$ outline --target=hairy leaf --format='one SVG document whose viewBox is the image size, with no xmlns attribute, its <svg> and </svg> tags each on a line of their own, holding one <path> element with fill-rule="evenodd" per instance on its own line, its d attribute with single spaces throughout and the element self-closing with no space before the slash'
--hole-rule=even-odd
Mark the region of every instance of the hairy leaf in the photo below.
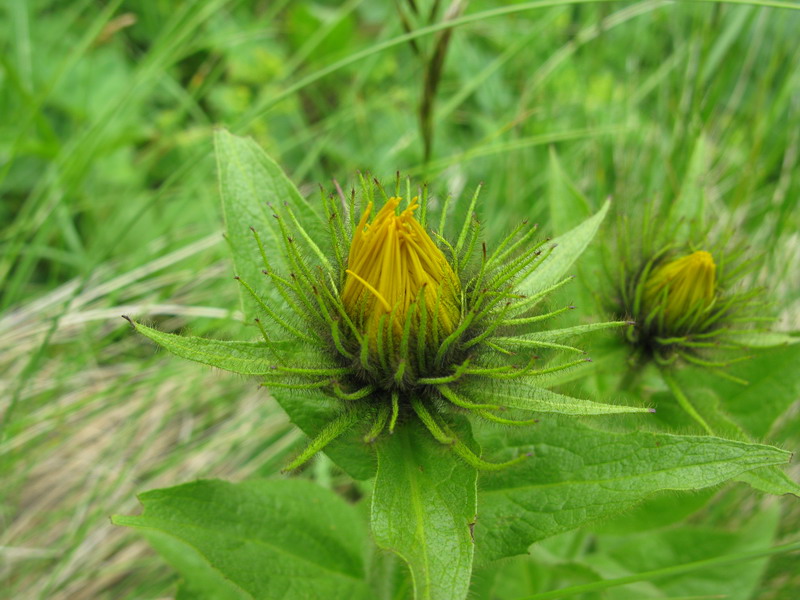
<svg viewBox="0 0 800 600">
<path fill-rule="evenodd" d="M 720 400 L 712 391 L 705 388 L 692 389 L 687 387 L 684 391 L 687 399 L 714 434 L 730 439 L 748 442 L 753 441 L 743 429 L 723 412 Z M 737 479 L 746 483 L 763 492 L 776 495 L 789 494 L 800 496 L 800 485 L 790 479 L 784 471 L 776 466 L 772 466 L 753 470 L 741 474 Z M 682 410 L 672 417 L 674 421 L 676 417 L 683 417 L 677 424 L 684 428 L 697 427 L 691 416 Z M 667 403 L 675 401 L 671 393 L 655 394 L 653 398 L 659 406 L 663 406 Z"/>
<path fill-rule="evenodd" d="M 691 390 L 706 387 L 712 390 L 720 399 L 721 408 L 734 419 L 739 426 L 756 439 L 764 439 L 768 434 L 773 424 L 797 399 L 800 392 L 800 380 L 797 376 L 797 366 L 800 362 L 800 345 L 794 344 L 760 350 L 749 360 L 736 365 L 735 375 L 749 383 L 745 385 L 725 379 L 704 369 L 690 366 L 677 371 L 675 375 L 684 389 Z"/>
<path fill-rule="evenodd" d="M 275 373 L 271 366 L 276 364 L 264 342 L 224 341 L 165 333 L 138 323 L 133 323 L 136 331 L 146 336 L 175 355 L 197 362 L 244 375 L 271 375 Z"/>
<path fill-rule="evenodd" d="M 275 342 L 268 345 L 264 342 L 254 342 L 210 339 L 166 333 L 132 321 L 135 330 L 144 335 L 177 356 L 239 374 L 274 377 L 278 375 L 273 366 L 278 365 L 297 367 L 321 368 L 334 366 L 325 355 L 293 340 Z"/>
<path fill-rule="evenodd" d="M 149 491 L 139 496 L 145 512 L 139 516 L 114 516 L 113 523 L 169 535 L 194 548 L 207 562 L 207 568 L 215 570 L 255 599 L 282 600 L 317 598 L 348 600 L 372 598 L 365 580 L 364 557 L 366 538 L 364 525 L 356 510 L 328 490 L 303 480 L 261 481 L 234 484 L 218 481 L 199 481 L 171 488 Z"/>
<path fill-rule="evenodd" d="M 622 434 L 596 430 L 570 419 L 554 418 L 535 427 L 511 431 L 491 429 L 481 430 L 478 439 L 486 449 L 502 458 L 524 452 L 533 454 L 532 458 L 505 471 L 488 474 L 482 479 L 479 500 L 481 511 L 476 530 L 478 556 L 485 561 L 523 553 L 532 542 L 575 528 L 589 521 L 614 514 L 631 507 L 656 491 L 699 489 L 716 485 L 755 468 L 786 463 L 790 453 L 769 446 L 707 437 L 670 435 L 640 431 Z"/>
<path fill-rule="evenodd" d="M 663 528 L 682 521 L 698 511 L 708 503 L 717 492 L 713 487 L 698 491 L 677 491 L 673 490 L 655 493 L 630 510 L 615 517 L 596 522 L 590 526 L 592 531 L 601 534 L 623 535 Z"/>
<path fill-rule="evenodd" d="M 266 268 L 251 227 L 260 237 L 271 268 L 284 277 L 288 277 L 293 268 L 286 249 L 286 237 L 282 231 L 278 219 L 282 220 L 294 243 L 299 245 L 303 254 L 321 263 L 327 246 L 320 251 L 318 245 L 327 243 L 329 239 L 322 217 L 301 195 L 276 162 L 271 158 L 252 139 L 235 136 L 220 128 L 215 134 L 215 146 L 226 233 L 233 257 L 236 274 L 251 287 L 268 306 L 280 309 L 284 303 L 275 285 L 261 272 Z M 242 293 L 243 307 L 247 316 L 252 319 L 262 313 L 257 304 L 243 288 Z M 290 210 L 301 225 L 299 230 L 291 217 Z"/>
<path fill-rule="evenodd" d="M 524 347 L 536 347 L 539 342 L 551 343 L 592 332 L 622 327 L 630 323 L 626 321 L 613 321 L 580 325 L 559 329 L 546 330 L 513 337 L 497 337 L 491 340 L 505 348 Z"/>
<path fill-rule="evenodd" d="M 559 281 L 583 252 L 596 234 L 610 206 L 610 202 L 607 201 L 599 212 L 568 232 L 554 239 L 550 245 L 556 245 L 553 253 L 518 286 L 520 292 L 528 296 L 536 294 L 550 287 Z"/>
<path fill-rule="evenodd" d="M 289 416 L 292 422 L 311 438 L 315 437 L 324 426 L 336 418 L 342 411 L 341 401 L 330 397 L 317 389 L 301 390 L 293 390 L 274 388 L 269 391 Z M 355 479 L 362 480 L 370 479 L 375 475 L 376 467 L 375 453 L 372 447 L 363 441 L 363 436 L 366 432 L 366 426 L 363 428 L 355 427 L 325 447 L 324 452 L 339 466 Z"/>
<path fill-rule="evenodd" d="M 649 408 L 621 405 L 612 405 L 570 397 L 528 383 L 511 380 L 493 380 L 489 382 L 482 379 L 480 384 L 465 384 L 459 388 L 471 400 L 482 403 L 487 402 L 510 408 L 536 412 L 555 413 L 574 415 L 594 415 L 628 413 L 645 413 L 652 412 Z"/>
<path fill-rule="evenodd" d="M 155 529 L 139 529 L 153 548 L 183 577 L 176 595 L 176 600 L 249 600 L 254 597 L 234 584 L 219 571 L 212 567 L 201 553 L 194 547 L 171 535 Z"/>
<path fill-rule="evenodd" d="M 379 441 L 377 445 L 379 463 L 372 505 L 372 531 L 378 546 L 394 551 L 408 563 L 413 580 L 416 600 L 459 600 L 467 596 L 472 566 L 473 548 L 471 528 L 476 516 L 476 471 L 458 458 L 450 448 L 439 443 L 416 421 L 401 424 L 394 434 Z"/>
</svg>

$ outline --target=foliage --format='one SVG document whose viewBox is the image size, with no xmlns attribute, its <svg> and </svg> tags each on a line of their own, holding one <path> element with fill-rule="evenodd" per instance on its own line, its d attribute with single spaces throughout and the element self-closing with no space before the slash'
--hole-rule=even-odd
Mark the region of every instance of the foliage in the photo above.
<svg viewBox="0 0 800 600">
<path fill-rule="evenodd" d="M 3 479 L 0 588 L 12 598 L 231 598 L 342 594 L 381 599 L 469 594 L 480 599 L 579 597 L 621 599 L 726 595 L 742 599 L 793 600 L 798 585 L 796 457 L 786 471 L 784 450 L 797 452 L 797 276 L 797 78 L 799 13 L 787 2 L 705 3 L 465 3 L 376 3 L 120 0 L 105 3 L 7 2 L 0 10 L 0 246 L 0 474 Z M 494 390 L 537 410 L 508 409 L 503 417 L 540 420 L 524 428 L 483 424 L 456 412 L 447 423 L 470 451 L 495 462 L 533 454 L 509 470 L 478 474 L 410 418 L 390 436 L 365 444 L 366 425 L 331 442 L 301 473 L 285 478 L 278 474 L 339 411 L 340 405 L 321 390 L 264 389 L 264 345 L 250 318 L 255 306 L 231 276 L 261 283 L 262 256 L 239 252 L 232 269 L 227 248 L 252 239 L 248 226 L 271 213 L 262 206 L 220 210 L 219 175 L 233 186 L 233 160 L 246 160 L 256 196 L 295 199 L 298 219 L 326 257 L 327 222 L 313 223 L 317 186 L 348 189 L 358 170 L 391 180 L 397 170 L 429 184 L 432 230 L 447 200 L 448 240 L 469 220 L 471 191 L 483 181 L 477 211 L 482 241 L 494 248 L 524 219 L 559 246 L 568 260 L 543 264 L 530 286 L 569 279 L 534 307 L 530 316 L 562 311 L 526 334 L 524 351 L 542 355 L 540 367 L 574 366 L 535 378 L 537 393 L 493 381 Z M 632 315 L 613 312 L 620 233 L 649 210 L 654 227 L 697 246 L 702 234 L 754 263 L 741 289 L 765 289 L 756 327 L 736 339 L 748 359 L 721 370 L 697 364 L 631 369 L 621 330 Z M 254 141 L 227 149 L 241 153 L 215 161 L 212 138 L 219 125 Z M 141 332 L 197 361 L 245 374 L 232 375 L 159 352 L 118 317 L 129 314 Z M 240 509 L 253 527 L 245 542 L 234 534 Z M 291 519 L 284 530 L 271 519 L 276 501 Z M 422 505 L 398 502 L 419 484 Z M 310 351 L 296 359 L 309 367 L 321 358 Z M 453 553 L 429 554 L 426 548 L 447 544 Z M 713 362 L 718 350 L 706 347 L 697 356 Z M 450 566 L 460 577 L 435 577 Z M 253 563 L 265 576 L 248 580 Z M 221 547 L 243 559 L 232 565 Z M 280 553 L 301 546 L 302 556 Z"/>
<path fill-rule="evenodd" d="M 749 480 L 766 467 L 785 464 L 790 454 L 768 446 L 718 438 L 642 432 L 616 433 L 595 430 L 560 417 L 529 428 L 476 431 L 482 452 L 475 452 L 455 429 L 471 430 L 469 421 L 454 423 L 445 411 L 433 418 L 415 394 L 426 393 L 418 387 L 391 391 L 394 410 L 405 407 L 395 429 L 386 437 L 368 421 L 364 441 L 375 444 L 378 465 L 371 497 L 371 528 L 376 545 L 394 551 L 408 565 L 415 598 L 440 599 L 467 597 L 474 553 L 479 564 L 523 553 L 533 543 L 635 505 L 656 491 L 703 489 L 740 475 L 759 489 L 777 494 L 794 491 L 793 484 L 778 470 L 767 483 Z M 340 347 L 330 355 L 298 329 L 294 339 L 276 343 L 257 317 L 263 342 L 229 342 L 171 335 L 132 322 L 134 328 L 180 356 L 244 375 L 260 375 L 265 386 L 287 387 L 303 401 L 284 405 L 291 417 L 302 405 L 325 404 L 331 407 L 327 419 L 318 419 L 309 433 L 316 435 L 308 449 L 288 467 L 293 468 L 351 427 L 366 421 L 380 395 L 359 406 L 362 397 L 328 390 L 327 378 L 344 376 L 350 371 L 336 362 Z M 288 267 L 307 269 L 292 253 L 291 245 L 305 237 L 309 245 L 306 256 L 316 251 L 316 239 L 304 232 L 289 233 L 278 214 L 259 213 L 259 207 L 274 206 L 287 197 L 284 214 L 293 215 L 294 205 L 312 211 L 276 166 L 249 143 L 221 133 L 219 164 L 231 246 L 237 266 L 251 267 L 246 255 L 283 247 L 289 248 L 284 258 Z M 463 386 L 470 403 L 492 402 L 510 408 L 578 416 L 638 412 L 635 407 L 609 405 L 575 399 L 515 381 L 502 379 Z M 202 552 L 214 568 L 233 581 L 257 579 L 247 590 L 255 597 L 302 597 L 312 592 L 300 586 L 276 587 L 259 575 L 258 563 L 277 564 L 270 556 L 248 561 L 213 555 L 202 547 L 226 548 L 235 532 L 207 541 L 160 523 L 150 514 L 152 528 L 169 533 Z M 525 303 L 562 284 L 560 279 L 596 235 L 604 210 L 559 238 L 539 271 L 523 276 L 519 284 Z M 555 342 L 615 324 L 599 323 L 505 338 L 489 337 L 500 347 L 571 348 Z M 243 297 L 257 299 L 254 315 L 272 317 L 272 328 L 295 329 L 285 322 L 287 311 L 274 294 L 262 297 L 246 283 Z M 341 444 L 343 454 L 331 453 L 352 476 L 373 475 L 350 466 L 351 456 L 365 442 L 352 439 Z M 196 520 L 213 522 L 233 501 L 223 493 L 222 507 L 201 501 Z M 357 592 L 341 588 L 339 582 L 316 577 L 314 593 L 332 597 Z M 258 237 L 236 238 L 236 231 L 246 229 L 271 232 L 267 245 Z M 480 494 L 476 489 L 478 469 L 491 466 L 496 472 L 481 477 Z M 166 518 L 180 521 L 180 503 L 168 509 Z M 311 383 L 293 383 L 285 378 L 308 373 Z M 264 542 L 283 547 L 286 541 L 269 539 L 267 522 Z M 266 270 L 282 255 L 278 250 L 275 258 L 264 256 Z M 500 456 L 501 462 L 486 463 L 479 455 Z M 192 491 L 177 498 L 194 503 Z M 242 522 L 258 521 L 258 517 L 241 515 Z M 292 499 L 298 504 L 309 504 L 299 495 Z M 121 525 L 138 521 L 117 517 Z M 300 566 L 278 567 L 294 573 Z M 312 225 L 321 222 L 310 214 Z M 322 278 L 314 286 L 328 285 Z M 434 439 L 424 437 L 426 428 Z"/>
</svg>

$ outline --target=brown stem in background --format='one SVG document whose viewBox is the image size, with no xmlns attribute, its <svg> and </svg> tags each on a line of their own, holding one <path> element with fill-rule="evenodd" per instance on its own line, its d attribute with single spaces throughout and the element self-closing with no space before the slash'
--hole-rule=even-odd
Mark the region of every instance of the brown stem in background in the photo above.
<svg viewBox="0 0 800 600">
<path fill-rule="evenodd" d="M 432 119 L 436 93 L 440 82 L 446 56 L 453 30 L 449 28 L 444 30 L 437 36 L 433 52 L 426 64 L 425 69 L 424 85 L 420 104 L 419 115 L 420 126 L 423 142 L 423 153 L 424 163 L 428 163 L 432 155 L 433 143 L 433 126 Z M 461 15 L 466 7 L 466 2 L 461 0 L 454 0 L 450 5 L 444 15 L 443 21 L 451 21 Z M 430 15 L 435 14 L 436 2 Z"/>
</svg>

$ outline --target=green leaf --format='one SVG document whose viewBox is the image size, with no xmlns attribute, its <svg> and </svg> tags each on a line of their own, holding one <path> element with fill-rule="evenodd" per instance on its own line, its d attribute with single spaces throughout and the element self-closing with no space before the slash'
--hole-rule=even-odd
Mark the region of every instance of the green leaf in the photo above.
<svg viewBox="0 0 800 600">
<path fill-rule="evenodd" d="M 740 475 L 737 479 L 764 493 L 775 495 L 780 495 L 791 494 L 800 498 L 800 484 L 792 480 L 780 467 L 773 466 L 751 470 Z"/>
<path fill-rule="evenodd" d="M 550 220 L 554 233 L 562 233 L 577 226 L 583 221 L 591 216 L 591 204 L 584 194 L 578 189 L 564 169 L 558 157 L 555 147 L 551 146 L 549 155 L 548 178 L 548 193 Z M 601 269 L 597 268 L 603 259 L 598 245 L 586 247 L 581 261 L 575 267 L 574 273 L 577 279 L 578 287 L 563 288 L 554 293 L 554 298 L 564 298 L 568 295 L 568 302 L 577 304 L 581 307 L 588 307 L 594 304 L 598 291 L 606 288 L 607 278 Z"/>
<path fill-rule="evenodd" d="M 595 415 L 629 413 L 648 413 L 653 411 L 649 408 L 621 405 L 612 405 L 575 398 L 563 395 L 541 387 L 513 380 L 494 380 L 488 381 L 482 378 L 480 384 L 465 384 L 459 388 L 469 399 L 481 403 L 486 402 L 510 408 L 536 412 L 553 413 L 572 415 Z"/>
<path fill-rule="evenodd" d="M 610 207 L 610 201 L 607 201 L 599 212 L 568 232 L 554 239 L 550 245 L 556 247 L 551 255 L 519 285 L 519 292 L 529 296 L 534 295 L 545 290 L 561 280 L 567 271 L 584 251 L 596 234 Z"/>
<path fill-rule="evenodd" d="M 234 136 L 224 129 L 215 131 L 215 146 L 226 233 L 233 257 L 236 274 L 249 284 L 266 304 L 277 311 L 286 305 L 272 281 L 262 273 L 265 266 L 251 227 L 255 229 L 261 239 L 271 267 L 280 275 L 286 277 L 294 270 L 286 253 L 286 243 L 276 216 L 281 219 L 292 234 L 295 243 L 301 245 L 303 256 L 314 257 L 324 264 L 327 245 L 320 249 L 317 245 L 329 242 L 324 220 L 302 196 L 277 163 L 264 152 L 262 148 L 251 139 Z M 250 320 L 260 313 L 254 300 L 242 289 L 243 310 Z M 290 211 L 294 214 L 302 229 L 298 229 L 291 218 Z"/>
<path fill-rule="evenodd" d="M 800 337 L 785 333 L 780 332 L 762 331 L 753 331 L 751 332 L 736 334 L 729 334 L 726 339 L 730 339 L 738 344 L 751 348 L 765 348 L 790 344 L 795 344 L 800 343 Z"/>
<path fill-rule="evenodd" d="M 559 329 L 545 330 L 512 337 L 501 337 L 493 338 L 492 341 L 497 343 L 506 348 L 535 346 L 535 342 L 555 342 L 592 332 L 622 327 L 631 324 L 627 321 L 613 321 L 580 325 Z"/>
<path fill-rule="evenodd" d="M 234 484 L 218 481 L 198 481 L 171 488 L 149 491 L 139 496 L 145 512 L 139 516 L 114 516 L 113 523 L 171 536 L 190 546 L 207 561 L 207 568 L 213 569 L 255 599 L 282 600 L 317 598 L 348 600 L 372 598 L 365 580 L 364 556 L 367 540 L 364 524 L 356 510 L 330 491 L 303 480 L 262 481 Z"/>
<path fill-rule="evenodd" d="M 667 217 L 667 225 L 673 228 L 673 232 L 669 239 L 676 244 L 687 243 L 698 237 L 704 229 L 706 196 L 705 191 L 709 170 L 708 165 L 709 159 L 708 142 L 704 133 L 700 133 L 696 140 L 687 171 L 684 176 L 680 191 L 676 199 L 671 203 Z"/>
<path fill-rule="evenodd" d="M 613 598 L 621 600 L 641 600 L 651 598 L 661 600 L 666 597 L 650 581 L 665 578 L 673 578 L 687 573 L 706 572 L 717 567 L 725 567 L 728 571 L 731 566 L 794 552 L 800 549 L 800 543 L 790 543 L 752 551 L 748 551 L 680 564 L 650 571 L 642 572 L 627 576 L 608 576 L 599 581 L 566 587 L 517 599 L 518 600 L 553 600 L 576 597 L 579 593 L 581 598 L 592 598 L 591 594 L 618 587 L 627 586 L 625 590 L 620 590 L 612 596 L 603 595 L 602 598 Z M 673 600 L 696 600 L 719 597 L 714 594 L 695 596 L 668 596 Z M 791 556 L 787 560 L 791 562 Z M 635 586 L 635 590 L 630 586 Z"/>
<path fill-rule="evenodd" d="M 328 396 L 318 389 L 290 390 L 269 386 L 269 380 L 283 375 L 272 368 L 278 361 L 275 353 L 262 342 L 223 341 L 165 333 L 134 322 L 136 330 L 178 356 L 239 374 L 267 377 L 266 386 L 290 418 L 292 422 L 311 438 L 315 437 L 325 425 L 337 417 L 342 409 L 341 402 Z M 363 432 L 354 430 L 346 433 L 326 447 L 325 452 L 338 465 L 356 479 L 365 480 L 374 476 L 376 468 L 374 452 L 362 439 Z M 272 343 L 272 349 L 279 348 L 281 364 L 297 367 L 321 368 L 334 367 L 324 355 L 294 341 Z"/>
<path fill-rule="evenodd" d="M 775 505 L 759 509 L 744 523 L 735 528 L 722 530 L 708 527 L 685 526 L 659 532 L 633 533 L 623 536 L 597 536 L 596 541 L 598 554 L 607 554 L 624 571 L 618 571 L 613 575 L 653 572 L 692 563 L 729 557 L 770 548 L 774 542 L 780 520 L 780 507 Z M 741 562 L 734 568 L 729 565 L 708 565 L 704 568 L 655 579 L 652 583 L 658 588 L 656 598 L 720 596 L 730 600 L 746 600 L 753 598 L 766 565 L 767 557 L 757 559 Z"/>
<path fill-rule="evenodd" d="M 556 153 L 555 147 L 551 146 L 549 150 L 548 179 L 548 195 L 550 215 L 550 221 L 555 232 L 562 232 L 574 227 L 579 224 L 581 220 L 589 218 L 591 213 L 588 201 L 582 193 L 574 186 L 565 173 Z"/>
<path fill-rule="evenodd" d="M 723 412 L 720 400 L 713 391 L 703 388 L 684 388 L 682 391 L 686 399 L 714 434 L 730 439 L 748 442 L 752 441 L 746 432 Z M 776 495 L 793 494 L 800 497 L 800 486 L 789 478 L 783 470 L 775 466 L 771 466 L 746 472 L 736 478 L 746 483 L 752 487 L 763 492 Z M 661 407 L 667 402 L 675 402 L 675 397 L 671 393 L 655 394 L 653 398 Z M 694 425 L 693 420 L 684 410 L 677 414 L 683 418 L 679 425 L 683 427 Z"/>
<path fill-rule="evenodd" d="M 550 589 L 559 589 L 572 585 L 599 581 L 603 578 L 594 570 L 576 561 L 565 560 L 551 554 L 538 544 L 532 549 L 536 556 L 523 556 L 505 560 L 491 565 L 487 568 L 477 571 L 475 578 L 476 584 L 471 591 L 470 600 L 516 599 Z M 599 593 L 582 595 L 579 600 L 603 600 Z"/>
<path fill-rule="evenodd" d="M 398 554 L 408 563 L 413 580 L 416 600 L 459 600 L 466 597 L 469 587 L 473 553 L 471 527 L 476 517 L 476 471 L 458 458 L 450 448 L 435 441 L 431 435 L 417 420 L 401 424 L 394 434 L 378 441 L 378 473 L 375 482 L 372 509 L 372 532 L 377 544 Z M 467 433 L 459 431 L 464 441 Z"/>
<path fill-rule="evenodd" d="M 488 474 L 481 480 L 480 500 L 481 514 L 475 531 L 479 559 L 486 561 L 524 553 L 532 542 L 575 528 L 587 522 L 618 513 L 635 505 L 653 493 L 664 490 L 691 490 L 714 486 L 755 468 L 786 463 L 790 453 L 772 447 L 711 437 L 681 436 L 640 431 L 622 434 L 596 430 L 570 419 L 554 418 L 535 427 L 511 431 L 491 429 L 476 430 L 481 445 L 499 458 L 532 452 L 532 458 L 505 471 Z"/>
<path fill-rule="evenodd" d="M 138 323 L 132 322 L 136 331 L 142 334 L 177 356 L 232 372 L 244 375 L 273 375 L 275 371 L 271 368 L 275 363 L 275 359 L 271 356 L 264 342 L 224 341 L 165 333 Z"/>
<path fill-rule="evenodd" d="M 182 576 L 183 580 L 180 584 L 175 598 L 189 600 L 243 600 L 249 599 L 253 597 L 224 577 L 222 573 L 212 567 L 197 549 L 181 540 L 160 531 L 142 529 L 142 533 L 154 549 Z"/>
<path fill-rule="evenodd" d="M 762 439 L 768 435 L 773 424 L 797 399 L 800 394 L 800 380 L 797 376 L 797 366 L 800 362 L 800 345 L 794 344 L 755 351 L 754 358 L 736 365 L 735 375 L 749 383 L 744 385 L 723 378 L 702 368 L 689 366 L 676 371 L 675 376 L 685 390 L 695 390 L 703 386 L 712 390 L 720 399 L 721 407 L 743 429 L 753 438 Z"/>
<path fill-rule="evenodd" d="M 294 423 L 310 438 L 316 437 L 323 427 L 338 416 L 343 408 L 341 402 L 326 395 L 321 390 L 291 390 L 275 388 L 270 390 L 271 395 L 275 398 Z M 354 479 L 365 480 L 375 476 L 377 466 L 373 448 L 363 441 L 365 430 L 355 427 L 326 446 L 323 452 Z"/>
<path fill-rule="evenodd" d="M 669 491 L 656 493 L 646 499 L 632 509 L 620 515 L 594 523 L 591 527 L 592 531 L 603 534 L 611 534 L 622 535 L 657 529 L 682 521 L 705 506 L 718 491 L 712 488 L 708 488 L 704 490 L 687 492 Z"/>
<path fill-rule="evenodd" d="M 183 358 L 243 375 L 267 376 L 274 377 L 278 375 L 272 367 L 277 364 L 295 367 L 324 368 L 336 367 L 324 354 L 294 340 L 272 342 L 269 347 L 265 342 L 253 342 L 226 340 L 218 340 L 166 333 L 135 322 L 131 322 L 137 332 L 141 333 L 172 353 Z"/>
</svg>

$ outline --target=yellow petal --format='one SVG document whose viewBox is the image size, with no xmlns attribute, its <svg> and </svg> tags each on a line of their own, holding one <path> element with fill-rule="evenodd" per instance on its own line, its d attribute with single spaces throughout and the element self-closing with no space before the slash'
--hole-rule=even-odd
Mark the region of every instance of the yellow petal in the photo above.
<svg viewBox="0 0 800 600">
<path fill-rule="evenodd" d="M 452 332 L 460 318 L 459 288 L 458 279 L 443 254 L 413 215 L 418 206 L 415 199 L 398 215 L 397 210 L 402 198 L 392 197 L 369 223 L 373 208 L 370 202 L 361 218 L 353 237 L 349 254 L 342 300 L 349 316 L 363 329 L 364 333 L 374 339 L 382 316 L 390 314 L 392 330 L 396 339 L 401 333 L 409 311 L 414 311 L 412 327 L 419 327 L 419 312 L 418 301 L 424 301 L 428 327 L 437 322 L 440 334 L 445 336 Z"/>
<path fill-rule="evenodd" d="M 707 308 L 714 301 L 716 282 L 716 267 L 712 255 L 705 251 L 696 251 L 689 255 L 662 263 L 653 270 L 645 283 L 644 296 L 645 308 L 648 312 L 659 306 L 663 306 L 664 314 L 664 323 L 669 327 L 675 324 L 690 312 Z"/>
</svg>

